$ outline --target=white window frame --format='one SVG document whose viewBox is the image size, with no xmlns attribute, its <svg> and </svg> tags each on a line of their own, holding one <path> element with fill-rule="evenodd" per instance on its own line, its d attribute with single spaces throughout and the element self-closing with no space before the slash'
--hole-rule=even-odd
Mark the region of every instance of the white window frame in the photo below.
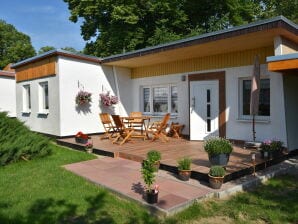
<svg viewBox="0 0 298 224">
<path fill-rule="evenodd" d="M 238 100 L 239 104 L 239 108 L 238 109 L 239 113 L 238 117 L 239 116 L 238 120 L 244 120 L 242 121 L 248 120 L 252 120 L 252 115 L 243 115 L 243 81 L 247 80 L 251 80 L 251 77 L 242 77 L 244 78 L 239 78 L 239 84 L 238 82 L 239 91 L 239 95 L 238 93 L 239 98 Z M 258 116 L 260 115 L 255 116 L 255 119 L 258 121 L 270 121 L 271 113 L 271 96 L 270 99 L 270 115 L 268 116 Z M 270 85 L 270 96 L 271 94 L 271 79 L 267 76 L 261 76 L 260 80 L 265 79 L 269 79 Z"/>
<path fill-rule="evenodd" d="M 49 88 L 48 81 L 44 81 L 46 82 L 40 82 L 39 85 L 39 113 L 37 114 L 48 114 L 49 112 Z M 45 86 L 47 85 L 48 92 L 48 96 L 46 97 L 48 97 L 46 100 Z M 48 102 L 48 108 L 46 108 L 46 102 Z"/>
<path fill-rule="evenodd" d="M 23 87 L 22 92 L 23 98 L 22 113 L 30 113 L 31 111 L 31 91 L 30 84 L 27 84 L 22 86 Z"/>
<path fill-rule="evenodd" d="M 176 84 L 167 84 L 163 85 L 151 85 L 141 86 L 141 95 L 140 93 L 141 99 L 141 110 L 143 114 L 150 115 L 163 115 L 167 113 L 171 113 L 173 115 L 177 115 L 179 112 L 179 106 L 178 109 L 178 113 L 172 113 L 171 110 L 171 101 L 172 103 L 171 94 L 171 88 L 174 86 L 178 88 L 178 85 Z M 154 112 L 153 103 L 153 89 L 155 88 L 167 88 L 168 99 L 167 104 L 168 102 L 168 111 L 166 112 Z M 144 109 L 144 93 L 143 89 L 145 88 L 149 88 L 150 92 L 149 98 L 150 106 L 150 112 L 145 112 Z M 179 99 L 179 93 L 178 95 L 178 101 Z"/>
</svg>

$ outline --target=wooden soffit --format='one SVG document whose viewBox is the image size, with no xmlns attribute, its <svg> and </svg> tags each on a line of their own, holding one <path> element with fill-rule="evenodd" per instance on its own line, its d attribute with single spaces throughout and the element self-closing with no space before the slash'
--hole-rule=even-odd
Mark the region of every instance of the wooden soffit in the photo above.
<svg viewBox="0 0 298 224">
<path fill-rule="evenodd" d="M 279 28 L 269 30 L 263 30 L 255 32 L 242 35 L 225 38 L 218 40 L 210 40 L 206 42 L 192 45 L 190 46 L 185 45 L 178 48 L 157 51 L 150 53 L 142 54 L 132 57 L 119 57 L 117 60 L 113 59 L 103 59 L 102 62 L 103 64 L 123 67 L 134 68 L 151 65 L 158 64 L 166 63 L 174 61 L 203 57 L 213 55 L 222 54 L 252 49 L 259 48 L 267 46 L 272 46 L 274 43 L 274 38 L 277 36 L 282 36 L 294 42 L 298 43 L 298 36 L 285 29 Z"/>
</svg>

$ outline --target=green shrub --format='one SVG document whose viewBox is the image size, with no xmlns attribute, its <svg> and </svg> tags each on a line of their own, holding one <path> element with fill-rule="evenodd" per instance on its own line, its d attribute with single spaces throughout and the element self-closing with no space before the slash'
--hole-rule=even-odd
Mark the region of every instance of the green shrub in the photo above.
<svg viewBox="0 0 298 224">
<path fill-rule="evenodd" d="M 0 165 L 5 165 L 9 163 L 17 161 L 21 159 L 29 160 L 38 157 L 46 156 L 51 152 L 50 143 L 49 139 L 39 134 L 30 131 L 23 123 L 16 119 L 7 117 L 7 114 L 1 111 L 0 116 Z"/>
<path fill-rule="evenodd" d="M 153 162 L 154 163 L 161 160 L 161 154 L 160 152 L 155 150 L 152 150 L 148 152 L 147 155 L 147 159 Z"/>
<path fill-rule="evenodd" d="M 190 168 L 192 161 L 189 157 L 185 157 L 182 159 L 178 160 L 178 170 L 190 170 Z"/>
<path fill-rule="evenodd" d="M 210 155 L 215 155 L 223 153 L 228 154 L 230 154 L 231 153 L 233 149 L 232 145 L 229 140 L 228 140 L 224 138 L 218 137 L 214 137 L 209 139 L 205 141 L 204 142 L 204 148 L 206 152 Z"/>
<path fill-rule="evenodd" d="M 209 174 L 210 176 L 217 177 L 223 177 L 225 174 L 225 169 L 221 166 L 212 166 L 210 169 Z"/>
<path fill-rule="evenodd" d="M 146 187 L 148 191 L 152 189 L 152 186 L 155 181 L 155 169 L 152 162 L 148 159 L 144 160 L 143 162 L 141 171 L 143 180 L 146 185 Z"/>
</svg>

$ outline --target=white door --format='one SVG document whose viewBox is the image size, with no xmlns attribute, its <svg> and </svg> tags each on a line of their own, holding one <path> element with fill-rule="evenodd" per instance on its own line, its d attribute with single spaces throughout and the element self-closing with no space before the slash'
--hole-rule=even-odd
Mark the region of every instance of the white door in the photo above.
<svg viewBox="0 0 298 224">
<path fill-rule="evenodd" d="M 191 81 L 190 84 L 190 140 L 203 140 L 209 136 L 219 136 L 218 127 L 219 105 L 218 96 L 219 98 L 218 87 L 219 83 L 218 80 L 210 81 Z"/>
</svg>

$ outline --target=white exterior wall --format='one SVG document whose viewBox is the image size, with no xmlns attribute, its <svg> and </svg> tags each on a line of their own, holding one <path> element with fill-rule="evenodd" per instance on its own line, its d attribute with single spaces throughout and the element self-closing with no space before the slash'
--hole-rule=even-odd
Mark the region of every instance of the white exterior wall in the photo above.
<svg viewBox="0 0 298 224">
<path fill-rule="evenodd" d="M 113 72 L 113 68 L 109 66 L 101 66 L 97 63 L 82 61 L 63 57 L 59 57 L 58 61 L 59 79 L 60 87 L 59 85 L 60 97 L 60 136 L 65 136 L 74 135 L 79 131 L 86 133 L 92 133 L 105 132 L 99 119 L 99 113 L 106 112 L 117 114 L 125 114 L 126 109 L 122 106 L 122 102 L 113 107 L 113 109 L 103 107 L 100 102 L 99 94 L 103 92 L 105 93 L 109 90 L 111 95 L 117 95 L 117 90 L 115 82 L 115 76 Z M 130 93 L 129 88 L 126 88 L 127 80 L 126 76 L 127 70 L 118 68 L 115 70 L 117 78 L 116 78 L 119 84 L 119 92 L 124 102 L 128 99 Z M 92 93 L 92 102 L 89 106 L 84 106 L 76 107 L 75 98 L 80 89 L 84 89 L 84 90 Z M 122 73 L 117 74 L 118 69 Z"/>
<path fill-rule="evenodd" d="M 261 77 L 266 77 L 270 78 L 270 117 L 269 121 L 264 122 L 264 121 L 261 122 L 257 120 L 255 128 L 256 132 L 256 140 L 261 141 L 268 139 L 276 138 L 286 143 L 286 129 L 285 118 L 284 101 L 283 80 L 281 75 L 277 73 L 268 72 L 266 65 L 261 65 Z M 233 139 L 244 140 L 252 140 L 252 124 L 250 121 L 240 120 L 239 117 L 239 112 L 240 108 L 239 101 L 239 78 L 251 77 L 253 66 L 244 66 L 246 67 L 241 67 L 226 69 L 226 105 L 227 109 L 226 111 L 227 123 L 226 130 L 227 138 Z"/>
<path fill-rule="evenodd" d="M 178 115 L 171 118 L 171 121 L 180 123 L 185 125 L 183 132 L 183 134 L 189 135 L 189 98 L 188 81 L 181 81 L 181 76 L 184 75 L 220 71 L 226 71 L 226 116 L 227 120 L 226 127 L 226 137 L 230 139 L 245 140 L 252 140 L 252 127 L 251 122 L 240 120 L 239 108 L 239 78 L 251 77 L 253 66 L 244 66 L 242 67 L 238 67 L 215 70 L 201 71 L 179 74 L 174 74 L 162 76 L 134 79 L 132 80 L 133 86 L 131 91 L 135 93 L 132 98 L 133 102 L 132 110 L 137 111 L 141 111 L 141 87 L 151 85 L 176 84 L 178 87 Z M 271 73 L 266 70 L 267 66 L 262 64 L 261 69 L 261 75 L 270 78 L 270 120 L 267 122 L 256 122 L 256 136 L 257 140 L 262 141 L 266 139 L 276 138 L 286 143 L 286 134 L 285 115 L 284 104 L 283 83 L 282 76 L 277 73 Z"/>
<path fill-rule="evenodd" d="M 52 135 L 60 135 L 59 123 L 60 119 L 59 110 L 60 112 L 59 103 L 59 89 L 58 76 L 48 76 L 50 77 L 43 78 L 27 81 L 23 81 L 16 84 L 16 94 L 17 98 L 16 102 L 17 118 L 25 123 L 31 130 Z M 49 108 L 48 115 L 43 114 L 39 114 L 39 83 L 48 81 L 49 101 Z M 23 109 L 23 85 L 27 85 L 30 84 L 31 102 L 31 113 L 22 113 Z"/>
<path fill-rule="evenodd" d="M 185 125 L 184 130 L 183 128 L 183 133 L 189 135 L 189 120 L 188 87 L 188 81 L 181 81 L 182 74 L 174 74 L 172 75 L 160 76 L 145 78 L 133 79 L 132 82 L 133 84 L 132 91 L 134 94 L 132 98 L 133 103 L 132 110 L 135 111 L 142 111 L 141 104 L 142 106 L 141 91 L 141 86 L 148 86 L 165 85 L 172 84 L 177 85 L 178 91 L 178 115 L 172 116 L 170 122 L 178 122 Z M 152 120 L 160 120 L 161 116 L 154 117 L 153 115 Z"/>
<path fill-rule="evenodd" d="M 15 79 L 10 77 L 0 76 L 0 110 L 1 112 L 4 111 L 8 112 L 8 116 L 12 117 L 16 117 L 16 86 Z"/>
</svg>

